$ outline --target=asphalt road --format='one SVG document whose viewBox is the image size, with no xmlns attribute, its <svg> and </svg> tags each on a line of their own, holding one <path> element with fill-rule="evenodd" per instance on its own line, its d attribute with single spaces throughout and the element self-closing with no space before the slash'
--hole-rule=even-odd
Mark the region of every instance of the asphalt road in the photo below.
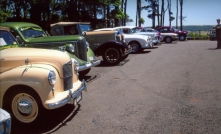
<svg viewBox="0 0 221 134">
<path fill-rule="evenodd" d="M 50 117 L 42 117 L 48 118 L 48 122 L 44 122 L 40 123 L 36 126 L 30 126 L 25 128 L 21 128 L 17 125 L 12 126 L 12 133 L 38 133 L 69 134 L 147 134 L 221 134 L 221 49 L 215 51 L 216 41 L 186 41 L 169 44 L 163 44 L 156 46 L 152 49 L 146 49 L 143 53 L 130 54 L 126 61 L 117 66 L 107 66 L 102 63 L 100 66 L 92 68 L 91 72 L 83 79 L 87 79 L 88 92 L 83 92 L 83 98 L 76 109 L 69 105 L 57 110 L 53 111 Z"/>
</svg>

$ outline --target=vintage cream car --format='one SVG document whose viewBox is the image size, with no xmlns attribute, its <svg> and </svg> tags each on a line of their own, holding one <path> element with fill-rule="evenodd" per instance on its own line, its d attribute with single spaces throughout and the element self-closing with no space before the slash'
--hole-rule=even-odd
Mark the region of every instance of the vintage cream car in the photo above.
<svg viewBox="0 0 221 134">
<path fill-rule="evenodd" d="M 27 48 L 19 48 L 15 39 L 10 33 L 9 30 L 0 27 L 0 38 L 1 42 L 0 49 L 1 47 L 0 56 L 0 107 L 8 111 L 11 115 L 13 120 L 24 123 L 33 123 L 40 119 L 46 118 L 45 114 L 48 113 L 53 112 L 52 108 L 53 109 L 59 108 L 67 104 L 71 104 L 76 106 L 82 98 L 82 91 L 87 89 L 86 84 L 84 80 L 80 81 L 78 77 L 76 66 L 67 52 L 65 51 L 47 49 Z"/>
</svg>

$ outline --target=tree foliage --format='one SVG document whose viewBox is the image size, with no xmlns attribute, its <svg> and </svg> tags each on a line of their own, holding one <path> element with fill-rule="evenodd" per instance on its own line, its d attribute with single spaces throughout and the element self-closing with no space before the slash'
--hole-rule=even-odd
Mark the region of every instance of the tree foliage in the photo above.
<svg viewBox="0 0 221 134">
<path fill-rule="evenodd" d="M 142 9 L 147 10 L 148 14 L 147 18 L 148 16 L 148 18 L 152 19 L 152 27 L 155 28 L 155 17 L 159 15 L 158 8 L 159 3 L 158 2 L 157 0 L 144 0 L 149 3 L 148 4 L 147 6 L 143 6 Z"/>
<path fill-rule="evenodd" d="M 123 6 L 123 8 L 120 8 L 121 4 L 125 4 L 123 1 L 127 2 L 127 0 L 71 0 L 1 0 L 0 3 L 0 22 L 9 21 L 25 21 L 35 23 L 41 25 L 45 29 L 49 29 L 50 24 L 60 21 L 84 21 L 91 22 L 94 26 L 98 25 L 103 26 L 109 21 L 113 19 L 118 26 L 119 24 L 119 20 L 123 19 L 127 20 L 126 15 L 124 12 L 124 8 L 126 8 L 126 5 Z"/>
</svg>

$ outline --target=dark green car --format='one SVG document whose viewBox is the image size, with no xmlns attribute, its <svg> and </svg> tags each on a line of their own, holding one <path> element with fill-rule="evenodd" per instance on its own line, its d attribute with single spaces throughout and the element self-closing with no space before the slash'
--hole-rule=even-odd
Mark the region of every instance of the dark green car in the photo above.
<svg viewBox="0 0 221 134">
<path fill-rule="evenodd" d="M 76 35 L 77 36 L 51 36 L 46 32 L 39 26 L 35 24 L 31 23 L 23 22 L 8 22 L 4 23 L 0 23 L 0 25 L 6 27 L 10 28 L 11 33 L 14 35 L 19 42 L 22 48 L 23 47 L 46 48 L 49 49 L 58 49 L 62 50 L 67 51 L 72 58 L 74 63 L 77 65 L 78 73 L 79 71 L 80 75 L 85 75 L 90 71 L 91 67 L 96 66 L 100 64 L 100 60 L 95 60 L 95 56 L 93 52 L 89 47 L 84 37 Z"/>
</svg>

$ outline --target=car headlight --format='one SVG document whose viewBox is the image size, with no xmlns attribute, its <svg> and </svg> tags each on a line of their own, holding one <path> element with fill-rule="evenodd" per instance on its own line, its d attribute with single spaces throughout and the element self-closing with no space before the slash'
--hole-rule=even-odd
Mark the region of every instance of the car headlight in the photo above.
<svg viewBox="0 0 221 134">
<path fill-rule="evenodd" d="M 48 76 L 48 80 L 51 85 L 54 85 L 56 81 L 56 75 L 54 71 L 50 71 Z"/>
<path fill-rule="evenodd" d="M 74 51 L 74 47 L 71 43 L 69 46 L 69 50 L 72 54 Z"/>
<path fill-rule="evenodd" d="M 76 72 L 79 68 L 79 62 L 75 59 L 74 58 L 73 63 L 74 63 L 76 68 L 75 69 Z"/>
</svg>

